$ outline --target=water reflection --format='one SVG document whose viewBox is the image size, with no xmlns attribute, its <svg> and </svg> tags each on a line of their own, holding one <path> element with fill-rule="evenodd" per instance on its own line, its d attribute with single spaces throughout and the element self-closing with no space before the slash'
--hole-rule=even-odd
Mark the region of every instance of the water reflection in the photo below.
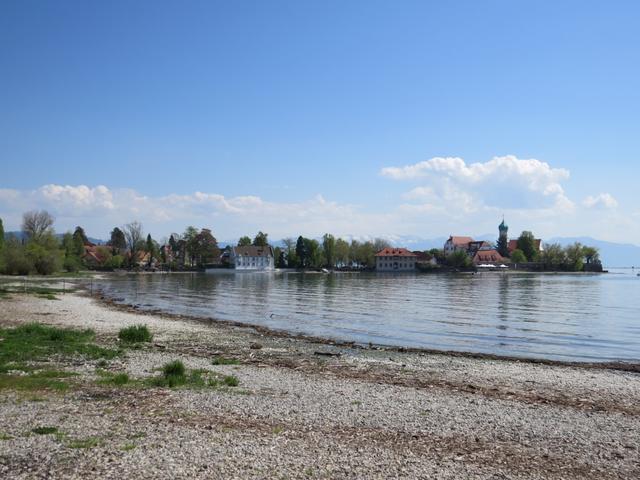
<svg viewBox="0 0 640 480">
<path fill-rule="evenodd" d="M 636 277 L 608 275 L 548 275 L 497 273 L 484 273 L 476 275 L 352 274 L 318 274 L 240 273 L 225 272 L 221 274 L 130 275 L 110 278 L 101 285 L 105 294 L 143 307 L 263 325 L 273 328 L 364 343 L 371 342 L 391 345 L 493 353 L 508 355 L 591 361 L 619 359 L 640 360 L 640 297 Z"/>
</svg>

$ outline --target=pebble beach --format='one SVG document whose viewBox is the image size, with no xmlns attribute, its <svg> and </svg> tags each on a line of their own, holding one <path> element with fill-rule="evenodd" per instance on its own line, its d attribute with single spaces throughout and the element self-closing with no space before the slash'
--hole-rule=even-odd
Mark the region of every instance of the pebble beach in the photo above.
<svg viewBox="0 0 640 480">
<path fill-rule="evenodd" d="M 616 366 L 578 365 L 354 347 L 280 335 L 243 326 L 154 313 L 142 313 L 78 293 L 67 294 L 51 299 L 16 293 L 0 301 L 0 327 L 5 329 L 33 321 L 66 328 L 93 329 L 98 345 L 117 348 L 120 328 L 144 323 L 154 335 L 152 343 L 124 352 L 100 368 L 98 361 L 82 359 L 49 359 L 58 368 L 73 372 L 72 388 L 64 392 L 39 392 L 35 395 L 9 389 L 0 390 L 0 478 L 284 478 L 593 479 L 640 478 L 640 375 L 636 369 Z M 187 368 L 237 377 L 237 387 L 208 389 L 112 386 L 99 383 L 98 368 L 127 373 L 133 379 L 151 378 L 164 363 L 180 359 Z M 33 429 L 45 425 L 56 426 L 58 435 L 36 435 Z M 225 365 L 215 364 L 216 357 L 234 360 Z M 86 448 L 74 448 L 78 441 L 87 441 Z"/>
</svg>

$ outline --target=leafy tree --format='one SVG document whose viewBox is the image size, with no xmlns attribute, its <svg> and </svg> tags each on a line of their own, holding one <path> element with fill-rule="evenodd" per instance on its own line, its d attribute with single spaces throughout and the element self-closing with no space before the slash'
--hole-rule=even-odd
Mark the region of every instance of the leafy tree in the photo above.
<svg viewBox="0 0 640 480">
<path fill-rule="evenodd" d="M 335 243 L 335 261 L 337 265 L 342 266 L 346 266 L 349 261 L 349 244 L 343 238 L 338 238 Z"/>
<path fill-rule="evenodd" d="M 566 254 L 564 250 L 560 244 L 556 243 L 553 244 L 545 245 L 545 248 L 541 256 L 541 260 L 543 264 L 545 269 L 552 270 L 557 270 L 564 267 L 567 263 Z"/>
<path fill-rule="evenodd" d="M 453 267 L 460 268 L 469 268 L 472 264 L 472 260 L 466 252 L 462 250 L 457 250 L 446 257 L 446 261 L 448 265 Z"/>
<path fill-rule="evenodd" d="M 322 245 L 325 258 L 325 265 L 330 268 L 335 267 L 336 241 L 333 235 L 327 233 L 323 236 L 323 240 Z"/>
<path fill-rule="evenodd" d="M 52 226 L 54 222 L 53 216 L 44 210 L 39 211 L 30 211 L 23 214 L 22 230 L 29 240 L 39 241 L 46 233 L 52 233 Z"/>
<path fill-rule="evenodd" d="M 305 266 L 313 268 L 321 268 L 323 261 L 323 254 L 318 241 L 314 239 L 303 238 L 304 246 L 306 254 L 305 260 L 306 260 Z"/>
<path fill-rule="evenodd" d="M 74 254 L 80 258 L 85 252 L 85 245 L 89 243 L 88 239 L 83 229 L 78 226 L 73 234 L 74 250 Z"/>
<path fill-rule="evenodd" d="M 599 263 L 600 262 L 599 253 L 598 249 L 596 247 L 584 246 L 583 247 L 583 255 L 587 264 Z"/>
<path fill-rule="evenodd" d="M 286 266 L 285 257 L 286 259 L 285 253 L 280 247 L 276 246 L 275 248 L 274 246 L 274 259 L 275 267 L 278 268 L 283 268 Z"/>
<path fill-rule="evenodd" d="M 305 239 L 301 236 L 299 236 L 296 242 L 296 246 L 295 251 L 298 261 L 298 266 L 304 268 L 308 266 L 308 255 L 307 244 L 305 243 Z"/>
<path fill-rule="evenodd" d="M 268 234 L 264 233 L 260 230 L 253 241 L 253 245 L 256 246 L 260 247 L 264 247 L 268 246 Z"/>
<path fill-rule="evenodd" d="M 359 254 L 360 246 L 361 246 L 360 242 L 354 239 L 353 238 L 349 246 L 349 257 L 350 263 L 353 267 L 354 265 L 359 263 Z"/>
<path fill-rule="evenodd" d="M 246 246 L 250 246 L 252 245 L 252 241 L 250 237 L 248 236 L 242 236 L 238 241 L 238 242 L 237 246 L 242 247 Z"/>
<path fill-rule="evenodd" d="M 511 257 L 511 261 L 514 263 L 523 263 L 527 262 L 527 259 L 525 255 L 522 250 L 518 249 L 516 249 L 512 252 Z"/>
<path fill-rule="evenodd" d="M 431 255 L 439 262 L 445 261 L 445 257 L 443 249 L 433 248 L 427 252 Z"/>
<path fill-rule="evenodd" d="M 535 261 L 537 254 L 537 250 L 535 246 L 535 239 L 533 233 L 529 231 L 523 231 L 519 237 L 517 241 L 517 248 L 523 252 L 528 261 Z"/>
<path fill-rule="evenodd" d="M 584 260 L 583 246 L 578 242 L 570 245 L 565 248 L 567 262 L 567 266 L 570 270 L 575 271 L 582 271 L 584 264 L 583 258 Z"/>
<path fill-rule="evenodd" d="M 4 273 L 11 275 L 26 275 L 35 269 L 34 268 L 32 262 L 26 257 L 23 245 L 20 242 L 15 236 L 10 236 L 4 246 L 3 252 L 4 266 Z"/>
<path fill-rule="evenodd" d="M 28 242 L 25 248 L 25 254 L 37 272 L 42 275 L 48 275 L 60 270 L 63 262 L 63 255 L 57 240 L 52 232 L 48 231 Z"/>
<path fill-rule="evenodd" d="M 185 243 L 185 254 L 187 258 L 188 256 L 190 266 L 191 265 L 192 267 L 195 263 L 198 248 L 196 238 L 198 234 L 198 230 L 192 226 L 188 226 L 182 236 Z"/>
<path fill-rule="evenodd" d="M 198 263 L 201 265 L 208 263 L 210 263 L 220 255 L 220 251 L 218 247 L 216 238 L 212 234 L 211 230 L 203 228 L 195 237 L 195 253 L 198 259 Z"/>
<path fill-rule="evenodd" d="M 117 252 L 123 251 L 127 248 L 127 243 L 124 232 L 120 228 L 116 227 L 112 231 L 110 235 L 110 240 L 108 244 L 110 246 Z"/>
<path fill-rule="evenodd" d="M 367 267 L 371 267 L 375 265 L 375 255 L 377 252 L 374 243 L 370 241 L 367 241 L 363 243 L 358 245 L 356 252 L 356 256 L 358 263 L 362 266 Z"/>
<path fill-rule="evenodd" d="M 380 238 L 375 238 L 374 242 L 373 243 L 374 249 L 376 253 L 384 249 L 384 248 L 388 248 L 392 246 L 391 245 L 387 240 Z"/>
</svg>

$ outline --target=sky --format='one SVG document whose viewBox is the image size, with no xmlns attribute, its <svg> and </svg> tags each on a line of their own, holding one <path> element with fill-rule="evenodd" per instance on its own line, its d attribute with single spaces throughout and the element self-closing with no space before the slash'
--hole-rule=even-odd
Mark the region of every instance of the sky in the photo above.
<svg viewBox="0 0 640 480">
<path fill-rule="evenodd" d="M 537 237 L 590 236 L 603 240 L 640 244 L 640 203 L 636 194 L 640 168 L 640 3 L 633 1 L 454 1 L 214 1 L 154 2 L 0 1 L 0 215 L 7 230 L 19 230 L 23 211 L 45 208 L 55 216 L 57 232 L 83 226 L 91 237 L 107 238 L 112 228 L 137 220 L 157 239 L 190 226 L 210 228 L 220 241 L 264 231 L 272 238 L 329 233 L 341 236 L 432 237 L 494 233 L 504 214 L 512 235 L 530 229 Z"/>
</svg>

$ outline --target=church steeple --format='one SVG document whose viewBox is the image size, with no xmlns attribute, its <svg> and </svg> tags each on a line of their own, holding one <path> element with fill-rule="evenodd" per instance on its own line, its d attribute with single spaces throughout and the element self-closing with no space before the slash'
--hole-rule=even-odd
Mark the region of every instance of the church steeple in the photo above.
<svg viewBox="0 0 640 480">
<path fill-rule="evenodd" d="M 499 238 L 496 247 L 498 251 L 503 257 L 509 257 L 508 242 L 508 227 L 505 223 L 503 214 L 503 219 L 499 226 Z"/>
</svg>

